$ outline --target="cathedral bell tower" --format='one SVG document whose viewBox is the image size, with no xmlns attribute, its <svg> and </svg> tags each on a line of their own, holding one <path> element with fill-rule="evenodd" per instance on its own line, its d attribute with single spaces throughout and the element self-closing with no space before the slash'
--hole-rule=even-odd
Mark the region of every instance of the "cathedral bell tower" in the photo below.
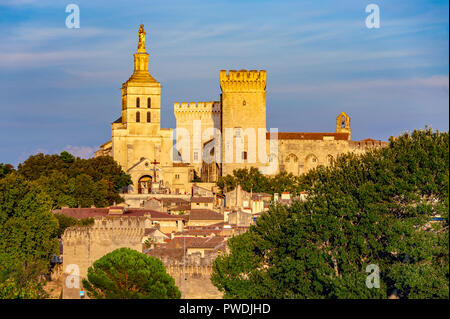
<svg viewBox="0 0 450 319">
<path fill-rule="evenodd" d="M 126 125 L 131 135 L 140 135 L 149 136 L 158 134 L 160 127 L 160 112 L 161 90 L 161 84 L 153 77 L 149 74 L 149 55 L 145 47 L 146 33 L 143 25 L 140 25 L 138 33 L 138 42 L 137 51 L 134 55 L 134 71 L 132 75 L 122 86 L 122 124 Z"/>
</svg>

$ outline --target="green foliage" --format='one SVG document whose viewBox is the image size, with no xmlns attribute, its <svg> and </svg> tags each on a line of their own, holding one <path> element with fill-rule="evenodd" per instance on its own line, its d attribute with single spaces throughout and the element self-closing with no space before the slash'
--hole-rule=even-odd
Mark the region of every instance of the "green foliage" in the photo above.
<svg viewBox="0 0 450 319">
<path fill-rule="evenodd" d="M 53 214 L 58 221 L 59 227 L 57 232 L 57 236 L 60 237 L 64 232 L 66 228 L 73 226 L 86 226 L 93 225 L 94 223 L 94 218 L 87 218 L 81 219 L 79 220 L 72 217 L 66 216 L 64 214 L 60 214 L 56 213 L 57 214 Z"/>
<path fill-rule="evenodd" d="M 305 202 L 296 202 L 290 207 L 280 205 L 272 206 L 267 214 L 263 214 L 246 234 L 235 237 L 229 241 L 230 253 L 216 258 L 211 281 L 229 298 L 387 298 L 394 290 L 401 298 L 449 298 L 449 239 L 448 235 L 449 183 L 449 135 L 426 129 L 392 139 L 388 147 L 372 151 L 360 156 L 349 154 L 339 157 L 333 167 L 319 167 L 305 175 L 299 182 L 309 195 Z M 368 264 L 376 264 L 380 270 L 380 288 L 368 289 L 365 284 Z M 431 218 L 440 215 L 443 221 L 430 222 Z"/>
<path fill-rule="evenodd" d="M 0 281 L 0 299 L 44 299 L 48 297 L 48 294 L 42 289 L 42 284 L 35 281 L 30 281 L 26 282 L 23 286 L 16 281 L 10 278 L 9 278 L 4 281 Z"/>
<path fill-rule="evenodd" d="M 2 178 L 13 171 L 14 170 L 12 165 L 8 164 L 6 164 L 0 163 L 0 179 Z"/>
<path fill-rule="evenodd" d="M 249 169 L 238 169 L 233 171 L 233 175 L 227 175 L 223 177 L 219 177 L 217 184 L 220 190 L 224 193 L 233 190 L 238 185 L 240 185 L 244 191 L 251 192 L 274 194 L 275 193 L 280 193 L 287 191 L 293 194 L 297 194 L 301 189 L 300 179 L 292 174 L 291 173 L 281 172 L 272 177 L 263 175 L 257 168 L 253 167 Z"/>
<path fill-rule="evenodd" d="M 167 274 L 164 265 L 159 259 L 149 256 L 128 248 L 120 248 L 106 255 L 94 262 L 93 266 L 88 269 L 87 280 L 83 279 L 83 285 L 86 290 L 89 297 L 99 299 L 178 299 L 181 295 L 179 289 L 175 286 L 173 278 Z"/>
<path fill-rule="evenodd" d="M 103 207 L 124 201 L 119 195 L 122 188 L 132 184 L 131 177 L 123 172 L 120 166 L 110 156 L 105 156 L 88 159 L 83 159 L 77 158 L 65 151 L 58 155 L 49 155 L 39 154 L 31 156 L 23 163 L 18 165 L 18 172 L 29 180 L 34 182 L 36 186 L 42 188 L 52 199 L 52 209 L 59 208 L 64 206 L 73 207 L 90 207 L 94 205 L 97 207 Z"/>
<path fill-rule="evenodd" d="M 58 243 L 55 236 L 58 228 L 58 222 L 50 211 L 51 199 L 39 188 L 35 187 L 33 183 L 28 181 L 22 176 L 14 172 L 0 180 L 0 297 L 9 298 L 36 298 L 44 296 L 39 283 L 39 276 L 47 271 L 51 255 L 58 253 Z"/>
</svg>

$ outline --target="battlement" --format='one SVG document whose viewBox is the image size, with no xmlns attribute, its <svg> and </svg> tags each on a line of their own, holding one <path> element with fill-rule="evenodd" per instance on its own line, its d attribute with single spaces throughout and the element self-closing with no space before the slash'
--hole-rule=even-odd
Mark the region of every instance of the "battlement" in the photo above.
<svg viewBox="0 0 450 319">
<path fill-rule="evenodd" d="M 189 102 L 174 103 L 174 113 L 187 112 L 220 112 L 220 102 L 216 101 L 209 101 L 207 102 Z"/>
<path fill-rule="evenodd" d="M 220 84 L 223 92 L 243 92 L 247 91 L 251 92 L 260 91 L 265 91 L 266 86 L 267 74 L 265 70 L 258 71 L 256 70 L 249 70 L 251 71 L 243 70 L 238 71 L 234 70 L 227 71 L 222 69 L 220 72 Z"/>
<path fill-rule="evenodd" d="M 111 237 L 124 238 L 139 240 L 143 237 L 146 225 L 145 226 L 146 217 L 130 216 L 126 217 L 94 217 L 94 224 L 89 226 L 73 226 L 66 229 L 62 237 L 64 243 L 69 245 L 73 242 L 76 243 L 80 241 L 86 241 L 88 237 L 91 240 L 100 240 L 111 239 Z"/>
</svg>

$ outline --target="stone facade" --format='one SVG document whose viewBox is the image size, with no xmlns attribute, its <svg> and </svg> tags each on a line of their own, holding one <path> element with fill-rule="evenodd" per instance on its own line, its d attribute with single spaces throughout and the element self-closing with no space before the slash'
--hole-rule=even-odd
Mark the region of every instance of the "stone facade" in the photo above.
<svg viewBox="0 0 450 319">
<path fill-rule="evenodd" d="M 107 155 L 112 156 L 132 178 L 134 184 L 127 191 L 130 195 L 167 192 L 184 194 L 191 191 L 194 170 L 203 182 L 216 182 L 219 177 L 233 173 L 233 169 L 257 167 L 266 175 L 273 175 L 283 171 L 300 175 L 319 165 L 329 165 L 341 154 L 349 152 L 361 153 L 371 148 L 386 146 L 386 142 L 371 140 L 351 141 L 350 117 L 343 111 L 336 118 L 336 128 L 334 132 L 316 133 L 297 133 L 277 132 L 273 141 L 267 131 L 266 120 L 266 98 L 267 72 L 263 70 L 220 71 L 219 80 L 221 91 L 220 98 L 215 101 L 174 103 L 174 112 L 176 119 L 176 148 L 173 147 L 174 130 L 160 127 L 161 97 L 161 84 L 148 71 L 149 54 L 145 51 L 145 37 L 140 36 L 137 52 L 134 56 L 135 65 L 133 74 L 122 86 L 122 116 L 112 124 L 112 139 L 101 146 L 96 156 Z"/>
<path fill-rule="evenodd" d="M 63 299 L 80 298 L 80 291 L 82 288 L 81 279 L 86 277 L 88 268 L 98 259 L 118 248 L 126 247 L 142 252 L 142 240 L 144 236 L 146 227 L 148 227 L 148 218 L 144 217 L 95 217 L 94 225 L 87 227 L 70 227 L 66 229 L 62 237 L 63 247 Z M 70 276 L 69 281 L 78 281 L 81 288 L 71 287 L 66 284 L 67 276 Z"/>
<path fill-rule="evenodd" d="M 147 254 L 161 259 L 166 268 L 167 272 L 175 279 L 175 283 L 179 289 L 182 295 L 182 298 L 193 299 L 221 299 L 223 295 L 212 283 L 210 279 L 212 268 L 212 264 L 214 260 L 218 255 L 219 251 L 214 251 L 206 252 L 203 256 L 199 253 L 194 253 L 184 256 L 183 248 L 176 248 L 172 249 L 159 249 L 149 250 Z M 185 277 L 183 281 L 183 273 Z"/>
</svg>

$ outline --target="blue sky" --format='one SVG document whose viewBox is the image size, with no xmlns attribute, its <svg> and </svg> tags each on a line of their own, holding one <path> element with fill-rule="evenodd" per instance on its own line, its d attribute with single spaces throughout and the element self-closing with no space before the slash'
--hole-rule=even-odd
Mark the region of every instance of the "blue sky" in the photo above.
<svg viewBox="0 0 450 319">
<path fill-rule="evenodd" d="M 373 0 L 273 1 L 254 0 L 250 1 L 182 1 L 160 0 L 124 1 L 0 0 L 0 162 L 16 165 L 37 152 L 55 153 L 67 149 L 76 155 L 86 157 L 110 138 L 110 123 L 121 115 L 121 85 L 131 74 L 139 24 L 144 23 L 147 33 L 147 49 L 150 54 L 150 72 L 162 85 L 162 127 L 174 127 L 173 102 L 207 101 L 219 99 L 219 69 L 265 69 L 268 73 L 267 96 L 267 125 L 283 131 L 334 131 L 336 115 L 344 110 L 351 116 L 352 138 L 356 140 L 370 137 L 385 140 L 390 136 L 427 125 L 440 130 L 449 129 L 449 1 L 414 0 L 378 1 Z M 81 29 L 67 29 L 65 7 L 72 2 L 80 7 Z M 379 4 L 381 21 L 380 29 L 367 29 L 365 7 L 371 3 Z"/>
</svg>

